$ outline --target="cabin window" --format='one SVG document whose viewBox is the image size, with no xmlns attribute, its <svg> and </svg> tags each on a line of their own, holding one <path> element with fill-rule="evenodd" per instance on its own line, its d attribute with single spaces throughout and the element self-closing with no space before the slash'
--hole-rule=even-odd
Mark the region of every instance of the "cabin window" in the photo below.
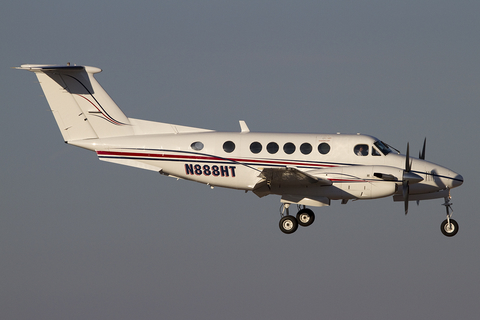
<svg viewBox="0 0 480 320">
<path fill-rule="evenodd" d="M 367 156 L 368 154 L 369 149 L 368 145 L 364 144 L 359 144 L 354 147 L 354 153 L 358 156 Z"/>
<path fill-rule="evenodd" d="M 318 145 L 318 149 L 319 153 L 324 154 L 328 154 L 330 150 L 330 145 L 327 143 L 322 143 Z"/>
<path fill-rule="evenodd" d="M 234 151 L 235 150 L 235 146 L 234 142 L 230 141 L 226 141 L 223 145 L 223 149 L 225 152 L 230 153 Z"/>
<path fill-rule="evenodd" d="M 290 142 L 284 144 L 283 149 L 286 154 L 291 154 L 295 152 L 296 148 L 294 144 Z"/>
<path fill-rule="evenodd" d="M 301 153 L 306 155 L 311 153 L 312 151 L 312 147 L 310 143 L 303 143 L 300 147 L 300 149 Z"/>
<path fill-rule="evenodd" d="M 260 152 L 261 152 L 262 148 L 262 147 L 261 143 L 257 142 L 252 142 L 250 146 L 250 148 L 251 152 L 256 154 Z"/>
<path fill-rule="evenodd" d="M 266 149 L 267 147 L 267 151 L 271 154 L 274 154 L 278 152 L 279 149 L 279 145 L 278 144 L 274 142 L 270 142 L 269 144 L 268 142 Z"/>
<path fill-rule="evenodd" d="M 204 148 L 204 144 L 202 142 L 196 141 L 198 142 L 193 142 L 191 145 L 191 147 L 193 150 L 197 150 L 198 151 L 203 149 Z"/>
</svg>

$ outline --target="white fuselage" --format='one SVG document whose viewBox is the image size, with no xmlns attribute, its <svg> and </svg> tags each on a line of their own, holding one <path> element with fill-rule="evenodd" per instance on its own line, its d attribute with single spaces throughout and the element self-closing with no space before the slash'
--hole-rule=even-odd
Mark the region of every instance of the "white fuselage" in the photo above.
<svg viewBox="0 0 480 320">
<path fill-rule="evenodd" d="M 374 144 L 380 140 L 371 136 L 363 135 L 321 134 L 249 133 L 213 132 L 169 134 L 160 134 L 84 140 L 70 143 L 96 152 L 101 160 L 158 171 L 169 176 L 196 181 L 210 185 L 245 190 L 254 190 L 262 180 L 261 172 L 266 168 L 294 168 L 319 178 L 331 181 L 332 186 L 305 184 L 276 184 L 256 193 L 261 196 L 269 194 L 299 194 L 309 197 L 326 197 L 330 199 L 366 199 L 379 198 L 399 194 L 398 186 L 401 182 L 406 159 L 404 155 L 383 151 Z M 411 172 L 420 176 L 424 181 L 410 185 L 410 194 L 430 194 L 455 187 L 463 183 L 463 178 L 458 174 L 446 168 L 421 159 L 411 158 Z M 391 175 L 399 180 L 397 184 L 375 177 L 375 172 Z M 364 146 L 363 154 L 359 154 L 358 146 Z"/>
</svg>

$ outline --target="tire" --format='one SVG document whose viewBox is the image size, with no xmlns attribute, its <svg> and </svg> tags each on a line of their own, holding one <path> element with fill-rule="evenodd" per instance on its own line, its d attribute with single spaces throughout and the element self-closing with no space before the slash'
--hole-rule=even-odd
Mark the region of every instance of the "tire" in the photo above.
<svg viewBox="0 0 480 320">
<path fill-rule="evenodd" d="M 458 233 L 459 227 L 458 223 L 455 220 L 451 219 L 450 220 L 450 229 L 447 224 L 448 223 L 447 220 L 444 220 L 441 224 L 441 230 L 442 234 L 448 237 L 452 237 L 456 235 Z"/>
<path fill-rule="evenodd" d="M 302 209 L 297 213 L 296 218 L 298 222 L 299 225 L 305 227 L 310 225 L 314 222 L 315 218 L 315 216 L 314 212 L 310 209 L 304 208 L 306 209 Z"/>
<path fill-rule="evenodd" d="M 290 234 L 294 233 L 297 229 L 298 227 L 298 223 L 296 218 L 292 216 L 285 216 L 280 220 L 279 225 L 281 231 L 286 234 Z"/>
</svg>

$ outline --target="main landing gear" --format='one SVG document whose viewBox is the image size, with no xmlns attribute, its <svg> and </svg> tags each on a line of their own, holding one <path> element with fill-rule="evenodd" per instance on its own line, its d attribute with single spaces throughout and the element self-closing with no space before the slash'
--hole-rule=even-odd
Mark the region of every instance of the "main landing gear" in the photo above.
<svg viewBox="0 0 480 320">
<path fill-rule="evenodd" d="M 451 199 L 450 195 L 447 197 L 445 197 L 445 203 L 443 204 L 446 208 L 446 220 L 444 220 L 441 224 L 441 231 L 444 235 L 448 237 L 452 237 L 458 233 L 459 227 L 458 223 L 453 219 L 451 219 L 451 215 L 453 214 L 453 209 L 450 207 L 452 206 Z"/>
<path fill-rule="evenodd" d="M 296 217 L 289 215 L 289 211 L 290 203 L 283 203 L 281 209 L 281 214 L 282 218 L 280 219 L 279 226 L 281 231 L 287 234 L 294 233 L 297 229 L 299 225 L 305 227 L 310 225 L 314 222 L 315 218 L 313 211 L 303 206 L 298 205 L 299 212 L 298 210 Z"/>
</svg>

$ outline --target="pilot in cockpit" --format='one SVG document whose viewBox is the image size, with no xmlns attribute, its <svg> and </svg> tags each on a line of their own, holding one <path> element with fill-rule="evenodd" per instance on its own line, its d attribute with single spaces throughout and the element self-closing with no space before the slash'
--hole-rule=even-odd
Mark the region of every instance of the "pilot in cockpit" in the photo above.
<svg viewBox="0 0 480 320">
<path fill-rule="evenodd" d="M 354 151 L 357 156 L 367 156 L 368 154 L 368 145 L 362 144 L 355 146 Z"/>
</svg>

